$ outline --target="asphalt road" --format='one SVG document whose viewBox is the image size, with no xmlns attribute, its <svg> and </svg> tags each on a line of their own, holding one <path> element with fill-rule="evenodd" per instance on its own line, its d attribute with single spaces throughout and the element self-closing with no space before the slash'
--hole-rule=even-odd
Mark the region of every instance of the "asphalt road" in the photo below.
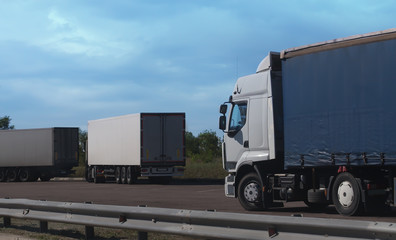
<svg viewBox="0 0 396 240">
<path fill-rule="evenodd" d="M 396 207 L 381 216 L 377 215 L 350 217 L 345 217 L 338 214 L 332 205 L 326 208 L 324 212 L 315 212 L 311 210 L 302 202 L 287 203 L 284 208 L 276 208 L 261 212 L 249 212 L 244 210 L 239 204 L 237 199 L 225 197 L 222 182 L 178 180 L 166 185 L 154 185 L 142 180 L 138 183 L 133 185 L 123 185 L 111 183 L 100 184 L 88 183 L 84 181 L 60 181 L 17 183 L 0 183 L 0 198 L 21 198 L 37 200 L 59 201 L 66 202 L 91 202 L 97 204 L 104 204 L 130 206 L 146 205 L 150 207 L 154 207 L 195 210 L 215 210 L 221 212 L 232 212 L 254 214 L 263 214 L 288 216 L 301 214 L 305 217 L 335 218 L 342 219 L 352 219 L 376 221 L 391 222 L 396 222 Z"/>
</svg>

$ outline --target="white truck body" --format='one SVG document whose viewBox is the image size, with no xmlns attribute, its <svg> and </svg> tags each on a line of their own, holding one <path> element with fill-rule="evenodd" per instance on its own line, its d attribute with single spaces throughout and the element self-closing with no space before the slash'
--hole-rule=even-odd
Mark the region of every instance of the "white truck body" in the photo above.
<svg viewBox="0 0 396 240">
<path fill-rule="evenodd" d="M 109 118 L 89 121 L 88 124 L 88 164 L 89 172 L 88 180 L 92 180 L 97 181 L 99 176 L 101 181 L 114 177 L 117 182 L 131 182 L 139 176 L 158 177 L 166 177 L 179 176 L 183 174 L 183 168 L 179 168 L 185 165 L 185 113 L 137 113 Z"/>
<path fill-rule="evenodd" d="M 0 167 L 45 166 L 52 166 L 54 163 L 53 138 L 53 129 L 28 129 L 24 130 L 8 130 L 0 132 L 0 160 Z"/>
<path fill-rule="evenodd" d="M 64 175 L 71 170 L 72 167 L 78 165 L 78 128 L 44 128 L 40 129 L 4 130 L 0 130 L 0 181 L 34 181 L 39 177 L 43 180 L 48 180 L 53 177 Z"/>
<path fill-rule="evenodd" d="M 88 165 L 140 165 L 140 114 L 132 114 L 129 115 L 111 118 L 88 121 Z"/>
</svg>

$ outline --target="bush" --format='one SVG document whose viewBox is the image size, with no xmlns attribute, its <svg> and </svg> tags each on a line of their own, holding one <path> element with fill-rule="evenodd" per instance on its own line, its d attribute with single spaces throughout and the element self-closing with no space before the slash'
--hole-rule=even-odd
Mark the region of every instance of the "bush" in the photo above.
<svg viewBox="0 0 396 240">
<path fill-rule="evenodd" d="M 221 156 L 221 142 L 219 138 L 214 131 L 204 130 L 206 131 L 202 132 L 196 137 L 190 132 L 186 132 L 186 156 L 194 161 L 210 162 Z"/>
</svg>

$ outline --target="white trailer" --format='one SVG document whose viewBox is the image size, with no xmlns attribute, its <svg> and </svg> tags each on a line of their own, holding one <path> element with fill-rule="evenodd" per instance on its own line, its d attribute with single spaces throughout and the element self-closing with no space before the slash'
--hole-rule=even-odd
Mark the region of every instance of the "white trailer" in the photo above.
<svg viewBox="0 0 396 240">
<path fill-rule="evenodd" d="M 87 181 L 102 182 L 114 180 L 118 183 L 126 183 L 131 184 L 140 176 L 144 176 L 148 177 L 152 180 L 163 181 L 168 181 L 173 176 L 179 176 L 183 175 L 185 163 L 185 113 L 138 113 L 110 118 L 88 121 L 88 134 Z"/>
<path fill-rule="evenodd" d="M 29 181 L 34 181 L 39 178 L 43 181 L 47 181 L 56 176 L 62 176 L 71 173 L 71 168 L 78 165 L 78 146 L 79 142 L 78 135 L 78 128 L 45 128 L 41 129 L 5 130 L 0 130 L 0 181 L 7 181 L 9 182 L 20 181 L 24 182 Z"/>
</svg>

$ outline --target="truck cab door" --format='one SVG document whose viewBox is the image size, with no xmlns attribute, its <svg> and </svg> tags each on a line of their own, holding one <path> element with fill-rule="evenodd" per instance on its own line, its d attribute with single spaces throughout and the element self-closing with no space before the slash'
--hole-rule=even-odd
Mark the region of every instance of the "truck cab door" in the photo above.
<svg viewBox="0 0 396 240">
<path fill-rule="evenodd" d="M 246 124 L 247 112 L 247 101 L 243 102 L 238 102 L 234 104 L 230 115 L 227 132 L 224 139 L 224 145 L 223 154 L 225 154 L 224 159 L 226 159 L 225 164 L 226 169 L 235 169 L 237 163 L 243 156 L 244 152 L 249 151 L 249 137 L 248 124 Z"/>
</svg>

